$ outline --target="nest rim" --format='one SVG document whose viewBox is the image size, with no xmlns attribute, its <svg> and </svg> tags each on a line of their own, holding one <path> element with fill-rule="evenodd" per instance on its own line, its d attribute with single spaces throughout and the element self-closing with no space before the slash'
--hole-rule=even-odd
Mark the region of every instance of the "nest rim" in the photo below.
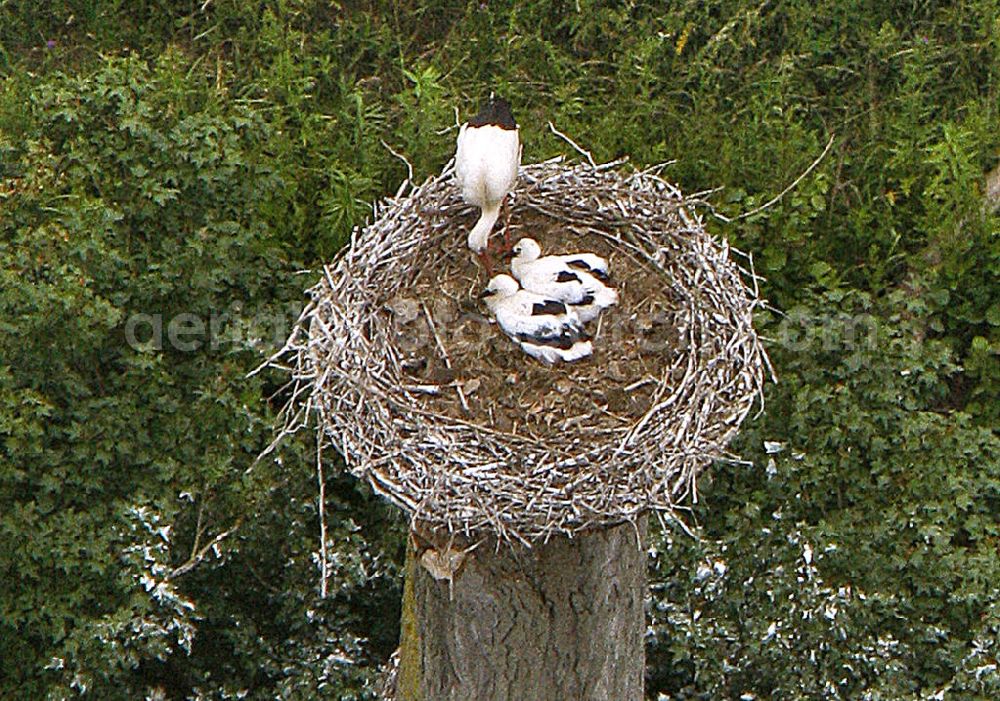
<svg viewBox="0 0 1000 701">
<path fill-rule="evenodd" d="M 400 356 L 385 328 L 384 302 L 414 281 L 421 268 L 449 249 L 465 246 L 465 229 L 455 223 L 470 213 L 453 182 L 453 164 L 415 188 L 406 180 L 394 196 L 377 205 L 370 223 L 353 231 L 350 243 L 322 272 L 319 282 L 309 290 L 310 300 L 280 355 L 289 360 L 297 408 L 285 427 L 313 418 L 323 440 L 344 456 L 348 469 L 418 522 L 472 539 L 493 535 L 497 541 L 526 544 L 636 520 L 647 511 L 674 514 L 686 498 L 697 499 L 697 475 L 713 460 L 736 459 L 726 448 L 755 403 L 763 407 L 762 390 L 770 361 L 752 326 L 754 312 L 761 303 L 751 257 L 743 268 L 732 257 L 742 254 L 708 233 L 691 200 L 652 169 L 622 175 L 615 165 L 568 164 L 560 158 L 522 166 L 511 205 L 584 224 L 612 247 L 660 272 L 687 306 L 690 338 L 680 383 L 661 374 L 650 409 L 640 418 L 601 437 L 581 429 L 545 442 L 499 430 L 495 426 L 430 410 L 400 368 Z"/>
</svg>

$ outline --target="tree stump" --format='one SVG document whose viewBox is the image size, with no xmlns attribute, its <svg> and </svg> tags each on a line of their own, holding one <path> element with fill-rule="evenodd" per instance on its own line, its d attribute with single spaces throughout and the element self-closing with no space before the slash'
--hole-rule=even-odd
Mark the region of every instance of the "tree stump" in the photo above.
<svg viewBox="0 0 1000 701">
<path fill-rule="evenodd" d="M 403 605 L 400 662 L 395 696 L 398 701 L 509 701 L 516 698 L 537 701 L 640 701 L 643 696 L 644 652 L 643 642 L 646 554 L 637 537 L 645 540 L 645 519 L 638 528 L 628 524 L 587 532 L 572 538 L 560 536 L 531 548 L 505 545 L 498 550 L 485 544 L 466 556 L 450 579 L 436 579 L 420 561 L 422 557 L 411 541 L 408 551 Z"/>
</svg>

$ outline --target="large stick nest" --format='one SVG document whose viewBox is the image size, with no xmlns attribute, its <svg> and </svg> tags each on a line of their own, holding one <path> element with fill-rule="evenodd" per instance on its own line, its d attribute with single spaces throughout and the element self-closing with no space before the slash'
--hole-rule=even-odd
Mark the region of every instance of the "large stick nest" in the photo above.
<svg viewBox="0 0 1000 701">
<path fill-rule="evenodd" d="M 696 497 L 696 476 L 711 460 L 730 457 L 725 448 L 761 393 L 767 359 L 751 324 L 758 301 L 754 275 L 731 260 L 729 246 L 711 237 L 679 191 L 650 170 L 625 176 L 608 167 L 568 166 L 559 159 L 523 167 L 510 206 L 510 238 L 532 235 L 547 253 L 593 251 L 608 257 L 622 299 L 593 325 L 595 356 L 575 364 L 547 367 L 525 355 L 488 320 L 476 299 L 487 279 L 466 247 L 465 238 L 479 211 L 462 202 L 450 170 L 381 204 L 372 223 L 355 232 L 350 245 L 324 273 L 284 351 L 291 366 L 298 415 L 314 414 L 322 435 L 344 455 L 350 470 L 418 520 L 450 532 L 525 542 L 633 520 L 646 510 L 668 511 L 687 497 Z"/>
</svg>

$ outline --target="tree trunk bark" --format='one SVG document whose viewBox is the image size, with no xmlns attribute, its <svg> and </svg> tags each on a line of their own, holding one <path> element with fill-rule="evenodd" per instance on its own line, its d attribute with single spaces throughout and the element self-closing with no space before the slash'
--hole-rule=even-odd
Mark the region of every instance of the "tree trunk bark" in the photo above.
<svg viewBox="0 0 1000 701">
<path fill-rule="evenodd" d="M 536 701 L 639 701 L 643 698 L 646 560 L 645 549 L 637 539 L 645 540 L 645 518 L 637 530 L 630 523 L 569 538 L 561 537 L 531 548 L 503 546 L 499 552 L 487 542 L 461 559 L 456 551 L 447 559 L 447 546 L 421 551 L 412 538 L 407 552 L 399 667 L 395 693 L 397 701 L 509 701 L 522 699 Z"/>
</svg>

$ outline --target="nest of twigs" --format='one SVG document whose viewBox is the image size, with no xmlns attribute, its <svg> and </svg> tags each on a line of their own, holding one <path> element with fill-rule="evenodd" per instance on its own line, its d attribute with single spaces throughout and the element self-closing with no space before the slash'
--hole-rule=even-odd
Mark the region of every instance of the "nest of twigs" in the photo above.
<svg viewBox="0 0 1000 701">
<path fill-rule="evenodd" d="M 725 448 L 761 393 L 767 359 L 751 323 L 758 300 L 753 275 L 733 261 L 728 245 L 711 237 L 679 191 L 651 171 L 624 175 L 610 167 L 568 166 L 559 159 L 523 167 L 509 207 L 509 237 L 533 236 L 547 253 L 594 251 L 609 258 L 621 301 L 592 324 L 594 356 L 578 363 L 547 367 L 525 355 L 491 323 L 476 297 L 488 280 L 464 241 L 479 212 L 463 202 L 449 170 L 380 204 L 371 224 L 354 232 L 350 246 L 325 271 L 283 352 L 293 375 L 295 416 L 315 415 L 322 435 L 342 453 L 351 471 L 424 524 L 469 537 L 491 535 L 501 541 L 531 541 L 634 520 L 646 510 L 669 510 L 694 492 L 699 471 L 714 459 L 731 457 Z"/>
</svg>

